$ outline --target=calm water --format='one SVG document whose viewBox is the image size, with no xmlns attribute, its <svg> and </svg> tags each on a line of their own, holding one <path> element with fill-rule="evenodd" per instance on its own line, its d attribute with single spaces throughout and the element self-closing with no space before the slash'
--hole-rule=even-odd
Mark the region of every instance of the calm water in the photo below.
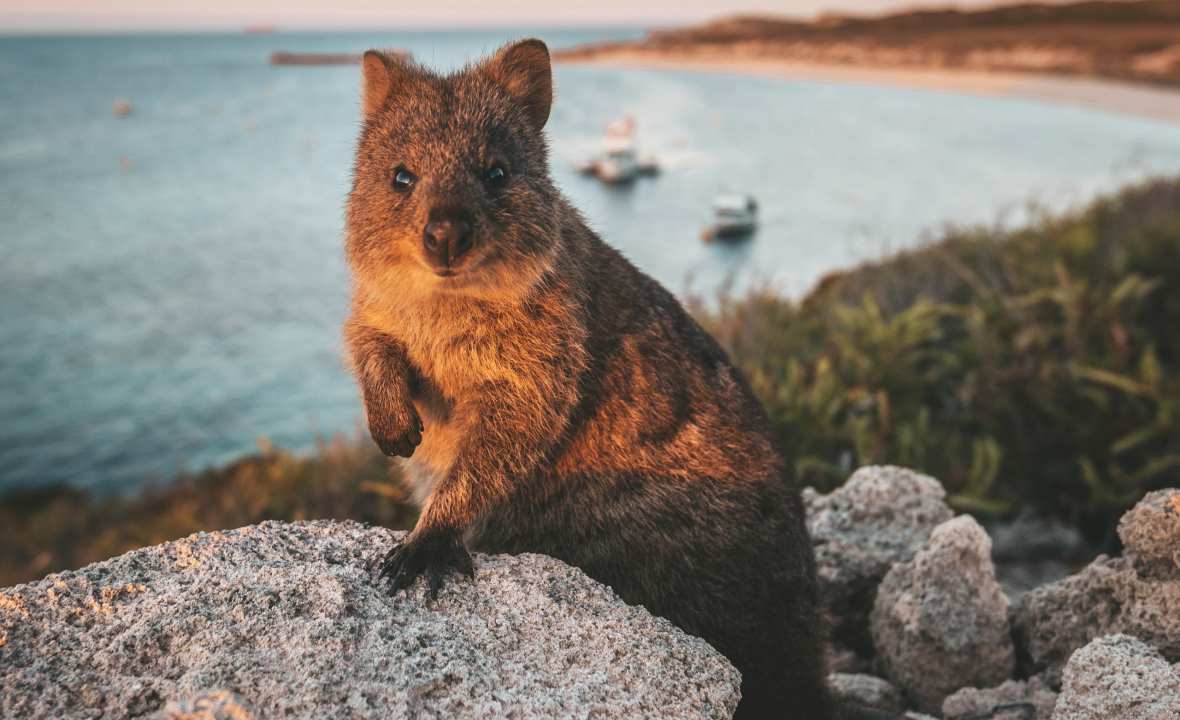
<svg viewBox="0 0 1180 720">
<path fill-rule="evenodd" d="M 353 431 L 361 414 L 354 386 L 342 370 L 338 325 L 345 311 L 347 283 L 341 248 L 342 211 L 357 123 L 357 68 L 271 68 L 265 61 L 272 50 L 359 51 L 371 46 L 403 47 L 435 66 L 453 67 L 519 33 L 422 33 L 416 34 L 41 38 L 0 38 L 0 488 L 62 481 L 105 490 L 127 489 L 174 472 L 227 461 L 254 448 L 259 435 L 291 448 L 308 447 L 317 434 Z M 729 277 L 772 281 L 788 292 L 801 292 L 823 272 L 909 244 L 944 222 L 1018 220 L 1029 199 L 1061 207 L 1145 174 L 1180 171 L 1180 127 L 1024 101 L 716 75 L 558 68 L 558 100 L 549 125 L 555 175 L 597 228 L 641 267 L 677 291 L 710 291 Z M 573 174 L 570 164 L 596 149 L 603 124 L 624 112 L 636 116 L 644 149 L 661 155 L 668 171 L 628 190 L 610 190 Z M 763 205 L 765 226 L 753 242 L 738 250 L 706 246 L 697 240 L 713 196 L 722 190 L 752 191 Z M 627 33 L 537 32 L 557 46 Z M 111 104 L 122 97 L 135 105 L 131 117 L 115 119 Z"/>
</svg>

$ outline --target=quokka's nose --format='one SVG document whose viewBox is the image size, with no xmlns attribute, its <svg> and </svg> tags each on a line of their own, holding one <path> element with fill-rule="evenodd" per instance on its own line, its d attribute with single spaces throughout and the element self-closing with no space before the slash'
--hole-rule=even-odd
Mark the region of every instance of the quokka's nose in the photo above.
<svg viewBox="0 0 1180 720">
<path fill-rule="evenodd" d="M 473 229 L 470 222 L 460 219 L 445 219 L 428 222 L 425 227 L 423 242 L 426 253 L 438 267 L 449 267 L 473 246 Z"/>
</svg>

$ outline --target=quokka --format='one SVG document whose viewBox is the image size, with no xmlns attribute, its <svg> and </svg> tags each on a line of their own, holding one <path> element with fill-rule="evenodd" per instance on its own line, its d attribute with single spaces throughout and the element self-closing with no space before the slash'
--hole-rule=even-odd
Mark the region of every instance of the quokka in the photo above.
<svg viewBox="0 0 1180 720">
<path fill-rule="evenodd" d="M 355 283 L 345 339 L 373 438 L 386 454 L 403 456 L 421 513 L 415 529 L 385 557 L 381 568 L 395 592 L 422 575 L 436 592 L 449 573 L 473 573 L 469 551 L 548 554 L 580 568 L 618 593 L 709 642 L 732 661 L 744 676 L 738 718 L 783 717 L 818 720 L 829 717 L 813 555 L 798 488 L 774 443 L 766 414 L 726 355 L 668 292 L 596 236 L 550 180 L 544 131 L 553 97 L 550 57 L 543 42 L 527 39 L 504 48 L 480 64 L 446 76 L 374 50 L 363 56 L 362 124 L 347 215 L 346 250 Z"/>
</svg>

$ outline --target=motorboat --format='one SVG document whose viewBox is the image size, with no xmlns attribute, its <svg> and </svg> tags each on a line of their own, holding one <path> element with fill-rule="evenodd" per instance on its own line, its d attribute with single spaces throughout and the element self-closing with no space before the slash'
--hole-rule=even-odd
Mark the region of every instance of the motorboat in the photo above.
<svg viewBox="0 0 1180 720">
<path fill-rule="evenodd" d="M 593 176 L 608 184 L 627 184 L 644 175 L 655 175 L 658 171 L 658 165 L 653 158 L 641 158 L 636 151 L 635 142 L 635 120 L 629 116 L 608 124 L 604 138 L 602 154 L 577 166 L 579 171 L 587 175 Z"/>
<path fill-rule="evenodd" d="M 703 236 L 706 241 L 721 240 L 739 240 L 747 238 L 758 228 L 758 203 L 751 195 L 725 194 L 716 198 L 713 205 L 714 219 L 711 225 L 704 231 Z"/>
</svg>

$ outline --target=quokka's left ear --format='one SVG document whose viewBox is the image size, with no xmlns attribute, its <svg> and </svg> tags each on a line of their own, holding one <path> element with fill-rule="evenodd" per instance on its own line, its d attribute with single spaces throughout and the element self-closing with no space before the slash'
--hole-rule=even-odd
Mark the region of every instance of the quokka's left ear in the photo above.
<svg viewBox="0 0 1180 720">
<path fill-rule="evenodd" d="M 511 94 L 524 108 L 528 116 L 538 130 L 543 128 L 549 116 L 553 97 L 551 63 L 547 46 L 539 39 L 531 38 L 512 43 L 499 50 L 486 65 L 491 76 Z"/>
</svg>

